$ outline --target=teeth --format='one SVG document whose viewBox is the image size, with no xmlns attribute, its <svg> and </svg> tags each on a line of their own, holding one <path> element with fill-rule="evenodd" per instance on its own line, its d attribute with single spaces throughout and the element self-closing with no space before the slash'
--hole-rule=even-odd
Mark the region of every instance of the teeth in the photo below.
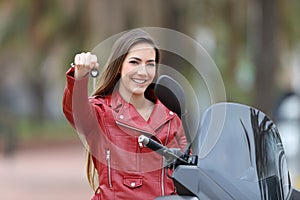
<svg viewBox="0 0 300 200">
<path fill-rule="evenodd" d="M 133 79 L 134 82 L 141 84 L 146 82 L 146 80 Z"/>
</svg>

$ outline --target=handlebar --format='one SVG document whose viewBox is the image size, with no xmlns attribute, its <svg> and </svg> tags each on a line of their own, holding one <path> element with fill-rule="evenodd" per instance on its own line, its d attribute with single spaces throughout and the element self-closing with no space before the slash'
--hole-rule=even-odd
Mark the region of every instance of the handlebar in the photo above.
<svg viewBox="0 0 300 200">
<path fill-rule="evenodd" d="M 152 139 L 147 137 L 143 135 L 141 135 L 140 137 L 139 135 L 138 142 L 140 143 L 154 151 L 163 156 L 168 160 L 178 160 L 184 163 L 186 163 L 188 162 L 181 157 L 183 157 L 183 153 L 179 150 L 181 149 L 170 149 L 160 144 Z"/>
</svg>

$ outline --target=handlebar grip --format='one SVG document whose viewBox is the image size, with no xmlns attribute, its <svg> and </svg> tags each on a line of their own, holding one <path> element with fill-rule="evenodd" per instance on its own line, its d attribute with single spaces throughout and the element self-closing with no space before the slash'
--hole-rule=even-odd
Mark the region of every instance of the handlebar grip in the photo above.
<svg viewBox="0 0 300 200">
<path fill-rule="evenodd" d="M 177 151 L 175 152 L 160 144 L 152 139 L 147 137 L 143 135 L 141 135 L 140 137 L 139 135 L 138 142 L 140 143 L 161 155 L 168 159 L 175 159 L 184 160 L 179 156 L 184 154 L 181 153 L 183 152 Z M 181 155 L 178 155 L 179 154 Z"/>
<path fill-rule="evenodd" d="M 168 149 L 162 145 L 155 141 L 143 135 L 141 135 L 140 137 L 139 135 L 138 142 L 141 143 L 147 147 L 154 151 L 167 151 Z"/>
</svg>

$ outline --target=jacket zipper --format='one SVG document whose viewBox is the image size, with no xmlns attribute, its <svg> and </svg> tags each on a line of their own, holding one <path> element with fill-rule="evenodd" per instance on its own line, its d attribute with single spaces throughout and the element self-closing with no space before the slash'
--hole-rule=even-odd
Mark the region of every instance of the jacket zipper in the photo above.
<svg viewBox="0 0 300 200">
<path fill-rule="evenodd" d="M 162 183 L 161 182 L 162 186 L 161 184 L 162 196 L 166 195 L 164 193 L 164 167 L 162 163 L 162 167 L 161 171 L 162 170 L 161 174 L 162 176 L 161 181 Z M 163 159 L 164 159 L 164 158 L 163 157 Z"/>
<path fill-rule="evenodd" d="M 112 184 L 111 173 L 111 162 L 110 153 L 110 149 L 107 149 L 106 152 L 106 157 L 108 172 L 108 183 L 110 188 L 112 188 Z"/>
<path fill-rule="evenodd" d="M 145 133 L 149 134 L 153 136 L 162 144 L 162 141 L 158 138 L 156 137 L 151 133 L 138 128 L 127 125 L 118 121 L 116 121 L 117 124 L 133 130 L 143 133 Z M 164 167 L 162 162 L 161 177 L 162 175 L 161 180 L 161 188 L 162 196 L 166 195 L 165 194 L 164 189 Z M 140 151 L 141 146 L 139 149 Z"/>
<path fill-rule="evenodd" d="M 164 169 L 165 171 L 164 164 L 164 159 L 166 158 L 163 158 L 162 169 L 162 174 L 161 172 L 162 178 L 161 177 L 162 181 L 162 189 L 161 187 L 162 191 L 162 196 L 166 195 L 165 194 L 164 190 L 164 186 L 165 174 L 163 173 L 165 173 Z M 166 140 L 165 145 L 167 145 L 169 137 L 170 131 L 170 122 L 172 121 L 169 121 L 168 124 L 167 136 Z"/>
</svg>

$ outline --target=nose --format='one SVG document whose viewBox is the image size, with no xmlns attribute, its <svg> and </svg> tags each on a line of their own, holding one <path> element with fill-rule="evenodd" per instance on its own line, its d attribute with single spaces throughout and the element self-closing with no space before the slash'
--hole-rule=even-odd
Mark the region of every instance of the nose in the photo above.
<svg viewBox="0 0 300 200">
<path fill-rule="evenodd" d="M 147 74 L 148 73 L 147 69 L 146 64 L 141 64 L 138 68 L 137 73 L 143 75 L 143 74 Z"/>
</svg>

